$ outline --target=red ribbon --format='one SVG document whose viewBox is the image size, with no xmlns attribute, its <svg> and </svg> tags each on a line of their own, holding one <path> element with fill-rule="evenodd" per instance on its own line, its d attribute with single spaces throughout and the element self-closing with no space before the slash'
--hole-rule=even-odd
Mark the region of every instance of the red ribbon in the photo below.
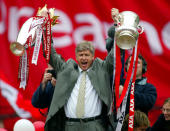
<svg viewBox="0 0 170 131">
<path fill-rule="evenodd" d="M 46 49 L 45 54 L 46 52 L 46 62 L 49 63 L 51 50 L 51 22 L 49 12 L 48 15 L 48 19 L 46 25 L 46 46 L 45 44 Z"/>
<path fill-rule="evenodd" d="M 122 66 L 121 62 L 120 49 L 116 44 L 116 65 L 115 80 L 115 89 L 116 103 L 116 111 L 118 109 L 118 105 L 117 105 L 119 98 L 119 92 L 120 78 L 121 70 Z"/>
<path fill-rule="evenodd" d="M 134 109 L 135 111 L 134 103 L 135 105 L 134 95 L 135 85 L 136 75 L 138 60 L 138 55 L 139 51 L 138 53 L 139 45 L 137 48 L 137 53 L 135 61 L 135 65 L 134 74 L 131 87 L 130 98 L 129 114 L 129 120 L 128 127 L 128 131 L 133 131 L 134 123 Z M 132 62 L 132 59 L 131 60 Z"/>
<path fill-rule="evenodd" d="M 117 50 L 121 50 L 119 49 L 116 50 L 116 70 L 115 82 L 116 98 L 116 108 L 117 110 L 120 106 L 126 94 L 130 80 L 131 75 L 132 73 L 134 58 L 134 49 L 133 47 L 133 51 L 131 60 L 128 72 L 127 73 L 127 77 L 125 81 L 124 87 L 121 95 L 119 99 L 119 90 L 120 78 L 121 68 L 120 68 L 121 66 L 120 55 L 120 51 L 118 52 Z M 118 57 L 120 58 L 117 58 Z"/>
</svg>

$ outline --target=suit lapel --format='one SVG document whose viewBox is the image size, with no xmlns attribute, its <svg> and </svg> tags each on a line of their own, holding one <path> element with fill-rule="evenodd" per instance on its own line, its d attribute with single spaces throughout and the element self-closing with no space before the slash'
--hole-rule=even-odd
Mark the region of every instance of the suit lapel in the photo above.
<svg viewBox="0 0 170 131">
<path fill-rule="evenodd" d="M 100 96 L 100 91 L 98 87 L 97 89 L 98 86 L 97 81 L 97 77 L 95 72 L 93 68 L 92 68 L 88 71 L 88 75 L 91 82 L 93 86 L 93 87 L 96 91 L 99 96 Z"/>
</svg>

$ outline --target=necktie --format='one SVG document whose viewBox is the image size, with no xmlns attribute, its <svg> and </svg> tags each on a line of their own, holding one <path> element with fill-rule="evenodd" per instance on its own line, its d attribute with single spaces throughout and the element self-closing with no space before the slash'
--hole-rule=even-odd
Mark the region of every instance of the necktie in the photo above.
<svg viewBox="0 0 170 131">
<path fill-rule="evenodd" d="M 85 107 L 85 95 L 86 81 L 86 71 L 84 71 L 83 70 L 81 79 L 80 83 L 79 92 L 77 102 L 76 110 L 76 114 L 77 118 L 82 118 L 84 115 L 85 110 L 84 112 L 85 108 L 84 110 Z"/>
</svg>

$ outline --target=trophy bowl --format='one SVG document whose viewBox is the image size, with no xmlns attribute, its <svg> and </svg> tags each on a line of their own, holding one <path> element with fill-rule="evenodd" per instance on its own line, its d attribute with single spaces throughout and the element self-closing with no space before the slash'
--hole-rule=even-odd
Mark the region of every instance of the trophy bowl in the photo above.
<svg viewBox="0 0 170 131">
<path fill-rule="evenodd" d="M 12 42 L 10 45 L 10 49 L 14 55 L 15 54 L 17 56 L 22 56 L 24 52 L 25 48 L 24 47 L 21 43 L 17 42 Z"/>
<path fill-rule="evenodd" d="M 121 19 L 120 26 L 116 27 L 115 38 L 117 45 L 122 49 L 129 49 L 133 48 L 136 44 L 136 42 L 140 33 L 138 31 L 139 27 L 140 28 L 142 27 L 138 25 L 139 23 L 139 16 L 135 13 L 131 11 L 125 11 L 121 13 L 120 12 Z"/>
</svg>

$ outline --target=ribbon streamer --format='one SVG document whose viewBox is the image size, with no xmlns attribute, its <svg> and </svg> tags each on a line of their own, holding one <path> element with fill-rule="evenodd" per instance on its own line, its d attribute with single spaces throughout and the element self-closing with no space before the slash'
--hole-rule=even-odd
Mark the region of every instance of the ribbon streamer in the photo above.
<svg viewBox="0 0 170 131">
<path fill-rule="evenodd" d="M 118 107 L 117 114 L 118 123 L 116 129 L 116 131 L 119 131 L 122 127 L 123 122 L 125 115 L 126 109 L 127 99 L 130 89 L 134 91 L 134 88 L 130 88 L 133 86 L 130 86 L 136 84 L 134 83 L 136 78 L 136 71 L 138 55 L 138 43 L 136 42 L 135 50 L 133 47 L 133 51 L 131 61 L 128 72 L 127 77 L 125 82 L 123 91 L 119 100 L 117 101 L 120 102 L 121 105 Z M 131 96 L 130 95 L 130 99 L 131 103 L 133 100 L 133 105 L 132 102 L 130 107 L 132 109 L 134 109 L 134 95 L 133 97 Z M 135 112 L 131 112 L 131 116 L 135 115 L 133 113 Z M 123 98 L 123 102 L 122 103 L 121 98 Z M 125 93 L 125 97 L 124 95 L 123 93 Z M 132 124 L 131 127 L 133 127 Z M 132 120 L 132 117 L 131 118 Z"/>
<path fill-rule="evenodd" d="M 33 54 L 32 60 L 32 64 L 38 65 L 37 64 L 39 53 L 40 47 L 42 36 L 42 29 L 41 25 L 39 25 L 36 31 L 36 40 Z"/>
</svg>

